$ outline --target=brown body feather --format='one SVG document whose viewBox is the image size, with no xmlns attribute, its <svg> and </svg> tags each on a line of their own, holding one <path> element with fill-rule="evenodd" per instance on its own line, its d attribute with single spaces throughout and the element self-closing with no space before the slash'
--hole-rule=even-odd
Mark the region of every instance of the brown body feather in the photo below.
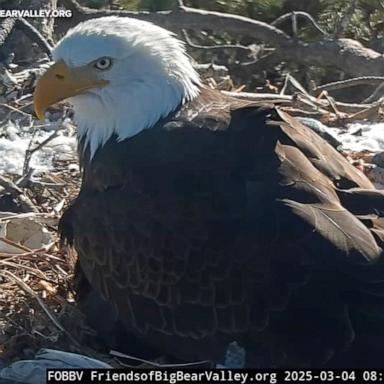
<svg viewBox="0 0 384 384">
<path fill-rule="evenodd" d="M 201 96 L 164 120 L 134 137 L 120 142 L 113 137 L 98 151 L 91 162 L 86 150 L 81 159 L 84 175 L 80 194 L 61 221 L 62 235 L 73 243 L 79 255 L 81 269 L 92 287 L 116 308 L 125 328 L 152 347 L 186 361 L 206 359 L 221 361 L 229 343 L 235 340 L 246 349 L 248 366 L 367 366 L 380 364 L 384 341 L 381 328 L 384 324 L 384 221 L 380 218 L 384 210 L 384 195 L 374 189 L 368 179 L 314 132 L 276 107 L 264 107 L 228 98 L 215 91 L 203 90 Z"/>
</svg>

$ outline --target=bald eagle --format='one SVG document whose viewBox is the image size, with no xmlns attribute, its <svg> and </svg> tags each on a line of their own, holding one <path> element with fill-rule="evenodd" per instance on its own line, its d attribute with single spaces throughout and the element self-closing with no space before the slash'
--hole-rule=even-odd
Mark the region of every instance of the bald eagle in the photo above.
<svg viewBox="0 0 384 384">
<path fill-rule="evenodd" d="M 60 226 L 62 234 L 78 253 L 80 270 L 89 284 L 117 313 L 122 327 L 150 347 L 185 361 L 206 360 L 221 361 L 228 345 L 234 341 L 245 348 L 247 367 L 320 367 L 384 365 L 384 194 L 374 188 L 369 180 L 317 134 L 277 107 L 238 100 L 203 86 L 181 42 L 170 32 L 150 23 L 130 18 L 106 17 L 85 21 L 69 31 L 54 49 L 54 63 L 37 83 L 34 98 L 35 112 L 40 119 L 50 105 L 68 98 L 74 108 L 74 118 L 78 128 L 79 154 L 83 174 L 80 193 L 63 216 Z M 103 319 L 102 306 L 96 316 Z"/>
</svg>

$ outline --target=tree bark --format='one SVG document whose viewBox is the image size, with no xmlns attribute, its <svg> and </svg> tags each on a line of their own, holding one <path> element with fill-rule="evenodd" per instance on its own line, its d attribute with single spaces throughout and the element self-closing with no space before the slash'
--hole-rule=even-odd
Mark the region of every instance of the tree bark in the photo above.
<svg viewBox="0 0 384 384">
<path fill-rule="evenodd" d="M 23 26 L 19 24 L 20 29 L 16 24 L 12 31 L 3 42 L 2 46 L 0 38 L 0 46 L 1 56 L 5 57 L 11 53 L 15 53 L 15 61 L 34 61 L 41 56 L 41 48 L 43 47 L 37 45 L 34 40 L 31 40 L 31 35 L 27 33 L 23 30 Z M 27 2 L 18 0 L 0 0 L 0 9 L 8 10 L 21 9 L 48 9 L 52 10 L 57 8 L 57 0 L 32 0 Z M 53 43 L 54 23 L 54 18 L 35 18 L 27 20 L 37 28 L 48 41 Z"/>
</svg>

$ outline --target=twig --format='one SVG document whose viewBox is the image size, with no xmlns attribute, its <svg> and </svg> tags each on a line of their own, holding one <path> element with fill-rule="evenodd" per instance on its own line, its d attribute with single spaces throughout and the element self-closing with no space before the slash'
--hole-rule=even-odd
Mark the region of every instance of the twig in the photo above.
<svg viewBox="0 0 384 384">
<path fill-rule="evenodd" d="M 48 250 L 45 247 L 43 248 L 32 250 L 30 250 L 26 252 L 13 254 L 14 253 L 8 253 L 0 252 L 0 258 L 12 259 L 22 257 L 32 256 L 36 254 L 43 253 L 44 253 Z M 4 239 L 9 240 L 5 238 L 0 238 L 3 242 Z M 17 245 L 20 245 L 16 243 L 14 243 Z M 0 262 L 1 264 L 1 260 Z"/>
<path fill-rule="evenodd" d="M 325 62 L 330 67 L 340 69 L 351 76 L 368 76 L 375 75 L 384 76 L 384 57 L 380 53 L 365 47 L 359 42 L 349 39 L 341 39 L 333 40 L 326 37 L 319 41 L 307 42 L 293 38 L 280 29 L 264 22 L 237 15 L 199 9 L 183 6 L 167 11 L 158 12 L 102 10 L 96 10 L 80 6 L 75 0 L 62 0 L 62 4 L 73 11 L 73 18 L 61 18 L 56 21 L 58 33 L 63 33 L 69 28 L 82 21 L 97 17 L 110 16 L 131 17 L 152 22 L 175 32 L 179 32 L 183 29 L 225 31 L 239 35 L 245 35 L 259 42 L 263 42 L 276 49 L 276 55 L 284 62 L 288 61 L 302 65 L 323 67 Z"/>
<path fill-rule="evenodd" d="M 187 31 L 183 29 L 182 32 L 184 38 L 188 46 L 189 46 L 196 49 L 209 50 L 215 50 L 232 49 L 240 51 L 244 51 L 248 53 L 252 52 L 252 49 L 246 46 L 234 44 L 234 45 L 229 44 L 217 45 L 206 46 L 204 45 L 200 45 L 193 42 L 192 41 Z"/>
<path fill-rule="evenodd" d="M 237 98 L 242 99 L 253 101 L 272 102 L 291 102 L 294 98 L 290 95 L 280 95 L 272 93 L 259 93 L 243 92 L 221 91 L 223 93 L 229 96 Z"/>
<path fill-rule="evenodd" d="M 41 279 L 48 281 L 52 283 L 56 283 L 56 282 L 46 277 L 44 273 L 38 269 L 30 267 L 31 266 L 19 264 L 5 260 L 0 260 L 0 265 L 7 265 L 9 266 L 18 269 L 16 268 L 22 269 L 28 271 L 35 276 Z"/>
<path fill-rule="evenodd" d="M 62 325 L 58 322 L 54 316 L 48 309 L 40 298 L 26 283 L 14 274 L 11 272 L 7 270 L 0 270 L 0 274 L 4 277 L 12 280 L 16 283 L 26 292 L 36 299 L 41 307 L 53 323 L 60 331 L 65 332 L 66 332 Z"/>
<path fill-rule="evenodd" d="M 373 120 L 374 117 L 377 117 L 383 104 L 384 104 L 384 99 L 380 100 L 368 108 L 358 112 L 352 115 L 345 119 L 345 123 L 352 122 L 358 120 L 364 120 L 368 119 Z"/>
<path fill-rule="evenodd" d="M 80 348 L 78 341 L 73 338 L 57 320 L 55 317 L 45 305 L 41 299 L 26 283 L 10 271 L 6 270 L 0 270 L 0 275 L 16 283 L 26 292 L 36 299 L 38 303 L 51 321 L 54 325 L 70 339 L 73 344 Z"/>
<path fill-rule="evenodd" d="M 363 76 L 350 79 L 339 81 L 329 83 L 319 86 L 314 87 L 313 92 L 321 93 L 323 91 L 331 91 L 338 90 L 350 87 L 358 86 L 363 85 L 374 85 L 384 82 L 384 76 Z"/>
<path fill-rule="evenodd" d="M 68 9 L 72 9 L 74 17 L 71 19 L 57 19 L 58 30 L 62 26 L 68 27 L 74 24 L 91 18 L 115 15 L 115 16 L 132 17 L 153 22 L 171 30 L 176 30 L 189 29 L 193 30 L 200 29 L 206 29 L 223 30 L 228 29 L 234 32 L 247 34 L 254 37 L 260 41 L 268 41 L 270 45 L 285 43 L 290 41 L 290 37 L 282 31 L 266 23 L 256 20 L 237 15 L 223 13 L 188 7 L 181 4 L 175 9 L 169 11 L 153 12 L 140 11 L 108 10 L 96 10 L 80 6 L 76 0 L 62 0 L 62 4 Z"/>
<path fill-rule="evenodd" d="M 28 169 L 25 174 L 25 172 L 23 172 L 23 175 L 16 181 L 16 185 L 20 188 L 25 188 L 30 184 L 32 175 L 34 171 L 34 169 L 30 167 L 28 167 Z"/>
<path fill-rule="evenodd" d="M 278 103 L 290 103 L 294 100 L 294 96 L 290 95 L 280 95 L 269 93 L 259 93 L 239 92 L 221 91 L 225 94 L 233 97 L 247 100 L 254 101 Z M 335 102 L 335 104 L 340 112 L 353 113 L 372 107 L 372 104 L 355 104 L 351 103 Z M 329 107 L 328 101 L 324 100 L 316 100 L 316 98 L 312 96 L 305 96 L 310 102 L 323 107 Z"/>
<path fill-rule="evenodd" d="M 0 237 L 0 240 L 5 243 L 21 250 L 25 252 L 29 252 L 32 250 L 28 248 L 11 240 L 4 237 Z"/>
<path fill-rule="evenodd" d="M 229 67 L 236 71 L 245 69 L 252 73 L 257 73 L 262 71 L 266 69 L 270 69 L 274 68 L 282 62 L 281 58 L 279 54 L 275 50 L 270 53 L 262 57 L 255 60 L 243 63 L 233 64 L 229 65 Z"/>
<path fill-rule="evenodd" d="M 329 96 L 327 91 L 322 91 L 318 97 L 317 96 L 317 100 L 320 100 L 321 98 L 325 98 L 328 102 L 333 111 L 338 117 L 342 117 L 342 116 L 341 112 L 337 108 L 335 100 L 331 97 Z"/>
<path fill-rule="evenodd" d="M 33 121 L 31 126 L 28 128 L 33 128 L 31 133 L 31 137 L 29 141 L 28 146 L 25 152 L 25 156 L 23 165 L 22 178 L 23 179 L 24 179 L 23 183 L 27 185 L 27 181 L 25 178 L 28 174 L 32 175 L 32 169 L 30 166 L 30 161 L 32 157 L 32 145 L 37 131 L 37 127 L 33 126 Z"/>
<path fill-rule="evenodd" d="M 0 223 L 11 219 L 18 218 L 31 218 L 33 217 L 38 218 L 40 217 L 44 219 L 48 219 L 56 216 L 52 213 L 29 212 L 23 213 L 17 213 L 17 214 L 10 212 L 9 215 L 7 211 L 4 213 L 8 215 L 7 216 L 0 217 Z"/>
<path fill-rule="evenodd" d="M 297 37 L 298 33 L 298 27 L 297 18 L 297 14 L 294 10 L 292 13 L 292 33 L 295 38 Z"/>
<path fill-rule="evenodd" d="M 0 175 L 0 185 L 16 199 L 20 202 L 21 207 L 24 211 L 29 212 L 29 211 L 37 213 L 39 211 L 36 207 L 32 202 L 23 192 L 18 186 L 11 181 Z"/>
<path fill-rule="evenodd" d="M 371 95 L 362 102 L 365 103 L 371 103 L 375 101 L 382 96 L 382 93 L 384 96 L 384 80 L 383 83 L 379 85 Z"/>
<path fill-rule="evenodd" d="M 175 368 L 188 367 L 192 367 L 198 365 L 203 365 L 211 362 L 207 360 L 189 363 L 175 364 L 159 364 L 159 363 L 135 357 L 113 350 L 112 349 L 109 353 L 111 356 L 129 359 L 135 361 L 142 363 L 144 363 L 155 367 L 164 368 L 169 368 L 173 367 Z"/>
<path fill-rule="evenodd" d="M 295 79 L 292 75 L 288 73 L 285 78 L 284 85 L 280 93 L 281 95 L 285 94 L 286 89 L 288 85 L 289 82 L 296 90 L 305 95 L 309 98 L 311 97 L 307 91 L 305 89 L 300 83 L 297 79 Z"/>
<path fill-rule="evenodd" d="M 21 114 L 24 116 L 31 116 L 30 114 L 23 111 L 22 110 L 12 106 L 4 103 L 0 103 L 0 106 L 4 107 L 11 110 L 11 111 L 20 113 Z"/>
<path fill-rule="evenodd" d="M 65 276 L 68 276 L 68 272 L 65 271 L 59 264 L 55 264 L 56 269 L 62 274 Z"/>
<path fill-rule="evenodd" d="M 23 175 L 28 173 L 29 166 L 32 155 L 36 152 L 42 148 L 56 137 L 58 133 L 58 130 L 55 130 L 48 138 L 44 140 L 34 148 L 30 149 L 30 145 L 26 151 L 24 163 L 23 168 Z M 31 145 L 32 140 L 32 138 L 30 143 Z"/>
<path fill-rule="evenodd" d="M 309 13 L 300 11 L 292 11 L 294 12 L 287 13 L 279 17 L 271 23 L 271 25 L 275 26 L 282 23 L 283 22 L 294 17 L 297 19 L 299 16 L 309 21 L 315 28 L 317 30 L 324 36 L 328 36 L 328 33 L 321 28 L 320 26 Z M 297 24 L 296 27 L 297 29 Z"/>
<path fill-rule="evenodd" d="M 42 253 L 44 256 L 46 253 L 55 243 L 53 242 L 42 247 L 37 249 L 31 249 L 27 247 L 13 241 L 9 239 L 4 237 L 0 237 L 1 241 L 10 245 L 24 251 L 23 253 L 16 253 L 18 254 L 10 253 L 4 253 L 0 252 L 0 257 L 3 257 L 12 259 L 16 257 L 23 257 L 36 255 Z"/>
<path fill-rule="evenodd" d="M 288 73 L 285 77 L 283 86 L 280 92 L 280 95 L 284 95 L 286 91 L 288 84 L 289 75 Z"/>
</svg>

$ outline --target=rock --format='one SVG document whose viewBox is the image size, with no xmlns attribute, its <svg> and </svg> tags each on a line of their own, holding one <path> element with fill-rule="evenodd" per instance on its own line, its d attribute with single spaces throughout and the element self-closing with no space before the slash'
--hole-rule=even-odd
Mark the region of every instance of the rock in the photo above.
<svg viewBox="0 0 384 384">
<path fill-rule="evenodd" d="M 381 189 L 384 184 L 384 168 L 382 167 L 377 166 L 366 170 L 366 173 L 368 177 L 375 185 L 378 189 Z"/>
<path fill-rule="evenodd" d="M 375 154 L 372 159 L 372 163 L 380 167 L 384 168 L 384 152 L 380 152 L 376 154 Z"/>
<path fill-rule="evenodd" d="M 12 383 L 35 384 L 42 384 L 46 383 L 46 370 L 55 368 L 59 369 L 82 368 L 112 368 L 110 365 L 101 361 L 78 354 L 60 351 L 48 349 L 41 349 L 36 355 L 34 360 L 24 360 L 16 362 L 7 367 L 0 370 L 0 384 Z"/>
<path fill-rule="evenodd" d="M 235 340 L 234 342 L 230 343 L 226 351 L 225 360 L 224 359 L 224 364 L 217 364 L 217 368 L 241 369 L 245 367 L 245 364 L 246 352 L 244 348 L 239 345 Z"/>
</svg>

